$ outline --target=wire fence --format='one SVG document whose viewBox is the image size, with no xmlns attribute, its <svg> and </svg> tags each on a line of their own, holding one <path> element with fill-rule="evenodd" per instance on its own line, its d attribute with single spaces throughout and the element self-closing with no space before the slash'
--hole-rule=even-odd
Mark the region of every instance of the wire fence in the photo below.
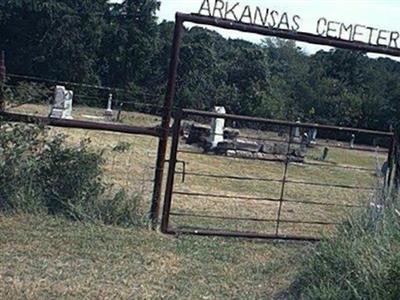
<svg viewBox="0 0 400 300">
<path fill-rule="evenodd" d="M 104 160 L 103 169 L 103 180 L 107 188 L 108 196 L 113 197 L 122 190 L 129 196 L 138 195 L 141 199 L 140 208 L 143 215 L 148 213 L 153 187 L 154 173 L 158 142 L 157 128 L 160 123 L 160 117 L 156 116 L 162 112 L 162 106 L 138 100 L 139 98 L 128 91 L 114 88 L 54 80 L 36 77 L 13 74 L 7 74 L 7 80 L 3 85 L 6 97 L 6 111 L 1 114 L 4 121 L 42 124 L 49 129 L 52 134 L 61 133 L 67 136 L 67 143 L 71 145 L 77 145 L 83 140 L 90 141 L 89 147 L 97 153 L 102 152 Z M 64 85 L 68 88 L 74 88 L 74 104 L 72 108 L 72 114 L 73 120 L 49 119 L 54 101 L 54 89 L 56 85 Z M 112 102 L 112 114 L 106 114 L 110 92 L 121 96 Z M 155 114 L 143 113 L 150 110 Z"/>
<path fill-rule="evenodd" d="M 45 117 L 50 116 L 55 100 L 55 89 L 56 85 L 65 85 L 67 89 L 72 88 L 74 92 L 72 110 L 72 117 L 76 120 L 94 121 L 98 122 L 122 124 L 138 126 L 153 127 L 159 126 L 160 122 L 160 118 L 164 110 L 161 99 L 162 99 L 161 92 L 156 92 L 152 93 L 90 84 L 56 80 L 38 77 L 8 73 L 6 81 L 3 86 L 5 90 L 6 100 L 6 110 L 10 112 Z"/>
</svg>

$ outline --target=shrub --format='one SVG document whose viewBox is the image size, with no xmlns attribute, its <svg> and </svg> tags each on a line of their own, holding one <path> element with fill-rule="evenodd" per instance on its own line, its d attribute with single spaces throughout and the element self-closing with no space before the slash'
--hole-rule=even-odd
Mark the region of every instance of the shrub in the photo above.
<svg viewBox="0 0 400 300">
<path fill-rule="evenodd" d="M 121 153 L 126 152 L 130 150 L 131 150 L 133 145 L 131 143 L 125 142 L 120 141 L 113 149 L 114 152 L 118 152 Z"/>
<path fill-rule="evenodd" d="M 335 238 L 321 242 L 310 256 L 306 256 L 303 262 L 303 267 L 291 291 L 291 298 L 296 299 L 400 299 L 400 218 L 394 204 L 384 209 L 369 208 L 363 214 L 354 218 L 341 228 L 339 233 Z"/>
<path fill-rule="evenodd" d="M 35 177 L 39 163 L 38 154 L 43 147 L 43 136 L 44 132 L 42 128 L 32 126 L 8 125 L 1 125 L 0 138 L 0 207 L 4 210 L 26 210 L 35 211 L 40 208 L 42 208 L 42 204 L 36 194 L 37 190 L 33 188 Z"/>
<path fill-rule="evenodd" d="M 91 215 L 100 220 L 105 224 L 110 224 L 122 226 L 141 225 L 145 222 L 144 218 L 144 214 L 140 208 L 140 203 L 142 199 L 140 194 L 128 195 L 126 191 L 122 189 L 117 192 L 113 197 L 102 197 L 91 206 Z"/>
<path fill-rule="evenodd" d="M 39 164 L 36 170 L 36 185 L 43 194 L 42 197 L 46 207 L 51 214 L 68 213 L 74 218 L 79 219 L 87 209 L 88 206 L 92 205 L 103 195 L 105 188 L 101 181 L 103 160 L 101 154 L 90 152 L 87 148 L 89 141 L 83 140 L 78 147 L 66 147 L 64 143 L 64 137 L 59 135 L 44 144 L 46 145 L 38 155 Z"/>
<path fill-rule="evenodd" d="M 102 152 L 93 152 L 88 147 L 90 140 L 82 140 L 78 146 L 67 146 L 64 135 L 50 136 L 49 131 L 42 127 L 16 124 L 2 124 L 0 132 L 0 207 L 1 211 L 30 213 L 34 212 L 43 212 L 51 214 L 64 215 L 75 220 L 100 220 L 107 224 L 136 225 L 140 222 L 139 209 L 140 195 L 129 195 L 123 190 L 118 190 L 114 196 L 110 196 L 111 186 L 107 186 L 102 182 L 103 170 L 103 163 Z"/>
</svg>

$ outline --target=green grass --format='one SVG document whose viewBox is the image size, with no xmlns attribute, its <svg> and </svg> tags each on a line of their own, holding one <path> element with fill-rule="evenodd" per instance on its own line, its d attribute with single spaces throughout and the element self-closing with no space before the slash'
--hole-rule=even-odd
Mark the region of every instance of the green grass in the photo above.
<svg viewBox="0 0 400 300">
<path fill-rule="evenodd" d="M 175 299 L 179 298 L 204 299 L 221 299 L 244 298 L 251 299 L 270 298 L 287 288 L 295 275 L 297 257 L 297 253 L 306 246 L 265 243 L 231 239 L 188 237 L 173 238 L 140 228 L 124 229 L 99 225 L 86 225 L 76 222 L 69 222 L 64 219 L 45 216 L 21 215 L 17 216 L 0 216 L 0 299 Z"/>
</svg>

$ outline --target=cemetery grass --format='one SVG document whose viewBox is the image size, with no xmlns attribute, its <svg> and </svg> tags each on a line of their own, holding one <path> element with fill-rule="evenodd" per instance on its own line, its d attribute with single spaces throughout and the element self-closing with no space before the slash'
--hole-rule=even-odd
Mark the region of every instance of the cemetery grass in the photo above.
<svg viewBox="0 0 400 300">
<path fill-rule="evenodd" d="M 268 299 L 288 288 L 294 277 L 299 253 L 313 246 L 290 244 L 278 244 L 230 239 L 207 238 L 183 236 L 175 238 L 167 237 L 143 228 L 134 228 L 126 229 L 98 224 L 84 224 L 50 216 L 19 215 L 9 216 L 0 215 L 0 299 L 175 299 L 179 298 L 204 299 L 229 299 L 233 298 Z"/>
</svg>

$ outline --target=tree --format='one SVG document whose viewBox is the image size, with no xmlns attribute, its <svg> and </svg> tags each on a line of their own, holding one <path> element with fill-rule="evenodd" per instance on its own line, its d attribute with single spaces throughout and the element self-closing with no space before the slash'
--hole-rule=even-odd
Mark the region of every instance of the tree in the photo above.
<svg viewBox="0 0 400 300">
<path fill-rule="evenodd" d="M 8 67 L 13 72 L 74 81 L 99 82 L 97 60 L 102 37 L 102 30 L 103 26 L 102 17 L 107 7 L 107 0 L 85 0 L 81 1 L 65 0 L 51 0 L 40 1 L 23 0 L 15 1 L 8 0 L 2 7 L 0 14 L 0 48 L 5 49 L 7 53 Z"/>
</svg>

